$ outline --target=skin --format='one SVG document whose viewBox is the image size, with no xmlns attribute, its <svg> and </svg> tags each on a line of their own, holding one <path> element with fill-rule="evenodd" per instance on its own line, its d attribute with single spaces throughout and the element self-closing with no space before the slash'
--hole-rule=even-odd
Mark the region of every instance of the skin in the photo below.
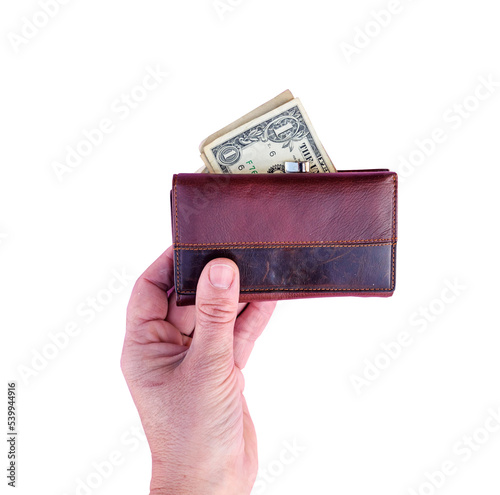
<svg viewBox="0 0 500 495">
<path fill-rule="evenodd" d="M 237 266 L 231 260 L 220 258 L 207 263 L 199 279 L 195 307 L 176 307 L 173 289 L 173 250 L 171 246 L 148 268 L 135 284 L 127 310 L 127 327 L 121 362 L 121 367 L 142 422 L 152 454 L 152 467 L 151 494 L 205 494 L 249 494 L 255 481 L 258 467 L 256 434 L 243 393 L 244 379 L 241 371 L 247 362 L 255 342 L 264 329 L 274 310 L 275 302 L 259 302 L 238 305 L 239 289 L 239 274 Z"/>
</svg>

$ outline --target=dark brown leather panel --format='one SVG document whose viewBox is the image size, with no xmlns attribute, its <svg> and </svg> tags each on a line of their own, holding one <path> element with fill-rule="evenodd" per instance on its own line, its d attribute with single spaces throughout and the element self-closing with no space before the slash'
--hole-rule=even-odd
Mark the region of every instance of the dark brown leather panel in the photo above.
<svg viewBox="0 0 500 495">
<path fill-rule="evenodd" d="M 176 263 L 179 267 L 176 282 L 176 289 L 178 296 L 188 296 L 195 293 L 197 282 L 203 268 L 210 260 L 221 257 L 231 259 L 239 266 L 240 274 L 241 295 L 270 294 L 276 292 L 281 294 L 308 293 L 315 295 L 322 293 L 333 295 L 354 295 L 353 293 L 369 293 L 373 295 L 393 292 L 395 281 L 393 258 L 394 254 L 393 244 L 386 244 L 343 245 L 315 247 L 244 248 L 234 247 L 223 249 L 176 249 Z M 247 300 L 255 300 L 254 296 Z"/>
</svg>

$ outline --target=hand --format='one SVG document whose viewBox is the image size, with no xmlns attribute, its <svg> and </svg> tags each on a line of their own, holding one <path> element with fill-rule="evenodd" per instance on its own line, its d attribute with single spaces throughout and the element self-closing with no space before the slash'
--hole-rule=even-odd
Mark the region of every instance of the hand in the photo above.
<svg viewBox="0 0 500 495">
<path fill-rule="evenodd" d="M 151 494 L 199 495 L 224 494 L 244 495 L 250 493 L 257 474 L 257 447 L 255 430 L 243 395 L 244 379 L 241 371 L 247 362 L 255 341 L 264 329 L 275 307 L 275 302 L 259 302 L 238 305 L 239 289 L 239 270 L 233 262 L 222 258 L 211 261 L 204 269 L 198 283 L 195 307 L 177 307 L 174 298 L 176 293 L 167 294 L 173 288 L 173 250 L 171 246 L 144 273 L 135 284 L 127 310 L 127 327 L 121 362 L 122 369 L 141 419 L 152 454 Z"/>
</svg>

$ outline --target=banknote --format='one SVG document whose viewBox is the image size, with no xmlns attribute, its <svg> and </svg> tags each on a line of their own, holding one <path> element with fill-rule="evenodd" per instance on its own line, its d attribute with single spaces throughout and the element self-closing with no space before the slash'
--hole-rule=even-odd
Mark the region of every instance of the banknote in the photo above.
<svg viewBox="0 0 500 495">
<path fill-rule="evenodd" d="M 310 161 L 311 172 L 336 172 L 335 168 L 322 145 L 301 102 L 288 91 L 286 91 L 203 141 L 200 146 L 201 156 L 209 172 L 221 174 L 269 173 L 284 172 L 284 161 Z"/>
<path fill-rule="evenodd" d="M 228 134 L 232 131 L 247 124 L 247 123 L 264 115 L 270 112 L 276 108 L 294 99 L 294 97 L 290 90 L 286 90 L 277 96 L 263 104 L 214 133 L 209 136 L 202 141 L 199 146 L 201 157 L 205 165 L 205 169 L 210 173 L 214 173 L 214 171 L 205 155 L 204 151 L 205 147 L 219 138 Z"/>
</svg>

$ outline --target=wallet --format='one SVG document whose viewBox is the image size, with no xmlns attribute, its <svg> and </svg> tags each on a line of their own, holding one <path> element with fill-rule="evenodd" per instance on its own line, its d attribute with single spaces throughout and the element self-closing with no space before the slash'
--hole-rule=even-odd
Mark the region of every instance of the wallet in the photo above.
<svg viewBox="0 0 500 495">
<path fill-rule="evenodd" d="M 237 264 L 240 272 L 240 302 L 335 296 L 391 296 L 395 288 L 397 229 L 397 174 L 388 170 L 374 169 L 331 173 L 227 174 L 185 173 L 174 175 L 171 197 L 176 303 L 181 306 L 194 304 L 198 279 L 205 265 L 214 258 L 229 258 Z"/>
</svg>

